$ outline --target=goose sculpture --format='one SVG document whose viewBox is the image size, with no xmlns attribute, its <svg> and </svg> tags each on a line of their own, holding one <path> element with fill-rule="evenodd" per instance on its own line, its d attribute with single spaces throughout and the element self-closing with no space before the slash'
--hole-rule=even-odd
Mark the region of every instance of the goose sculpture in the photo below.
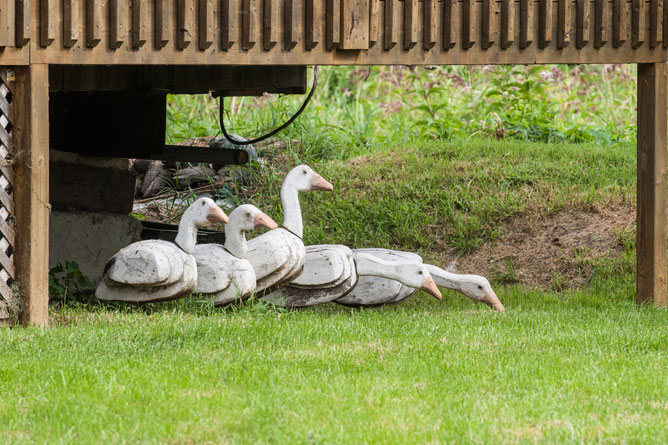
<svg viewBox="0 0 668 445">
<path fill-rule="evenodd" d="M 278 227 L 275 221 L 252 205 L 246 204 L 238 207 L 230 213 L 229 218 L 230 222 L 225 226 L 225 245 L 213 244 L 201 244 L 196 246 L 194 254 L 197 266 L 197 282 L 194 293 L 213 294 L 213 300 L 216 305 L 226 304 L 248 296 L 256 288 L 256 277 L 252 266 L 246 258 L 247 250 L 247 244 L 245 232 L 260 227 L 265 227 L 271 230 Z"/>
<path fill-rule="evenodd" d="M 270 231 L 248 241 L 248 249 L 247 258 L 256 273 L 256 291 L 277 287 L 283 284 L 288 283 L 301 274 L 305 261 L 306 253 L 302 239 L 303 231 L 303 225 L 298 193 L 310 191 L 333 191 L 333 186 L 310 168 L 305 165 L 299 165 L 289 172 L 283 182 L 280 193 L 284 214 L 284 219 L 282 227 Z"/>
<path fill-rule="evenodd" d="M 199 198 L 183 214 L 180 221 L 177 235 L 174 243 L 161 240 L 147 240 L 134 243 L 122 249 L 107 262 L 102 279 L 96 290 L 96 297 L 101 300 L 137 302 L 152 302 L 176 299 L 189 295 L 195 288 L 197 280 L 197 265 L 193 256 L 196 246 L 197 230 L 202 227 L 214 223 L 228 223 L 229 219 L 211 198 Z"/>
<path fill-rule="evenodd" d="M 343 245 L 313 245 L 306 247 L 306 262 L 304 270 L 300 276 L 287 285 L 263 297 L 266 300 L 283 307 L 302 307 L 334 301 L 338 301 L 353 291 L 361 278 L 366 276 L 383 277 L 391 282 L 395 280 L 411 288 L 419 288 L 440 299 L 441 294 L 425 265 L 415 261 L 408 261 L 403 258 L 397 258 L 397 261 L 389 261 L 363 252 L 355 252 Z"/>
<path fill-rule="evenodd" d="M 413 295 L 416 291 L 415 286 L 406 285 L 398 281 L 379 276 L 366 276 L 361 277 L 356 287 L 347 295 L 343 298 L 336 300 L 337 303 L 353 306 L 374 306 L 397 303 Z M 473 300 L 481 302 L 500 312 L 505 312 L 505 308 L 491 287 L 487 279 L 481 276 L 450 273 L 436 266 L 424 264 L 438 287 L 445 288 L 458 291 Z M 422 258 L 415 253 L 392 250 L 372 248 L 354 249 L 355 255 L 366 254 L 381 258 L 390 261 L 397 261 L 402 258 L 406 261 L 422 263 Z"/>
</svg>

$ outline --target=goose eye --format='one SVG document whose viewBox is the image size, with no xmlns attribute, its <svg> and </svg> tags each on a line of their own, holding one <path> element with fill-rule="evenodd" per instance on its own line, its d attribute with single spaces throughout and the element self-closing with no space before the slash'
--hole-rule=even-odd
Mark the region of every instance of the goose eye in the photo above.
<svg viewBox="0 0 668 445">
<path fill-rule="evenodd" d="M 421 271 L 418 272 L 419 275 L 423 275 L 423 272 Z"/>
<path fill-rule="evenodd" d="M 205 206 L 206 204 L 207 203 L 203 201 L 201 202 L 202 206 Z"/>
<path fill-rule="evenodd" d="M 480 285 L 478 285 L 478 289 L 481 290 L 484 288 Z"/>
</svg>

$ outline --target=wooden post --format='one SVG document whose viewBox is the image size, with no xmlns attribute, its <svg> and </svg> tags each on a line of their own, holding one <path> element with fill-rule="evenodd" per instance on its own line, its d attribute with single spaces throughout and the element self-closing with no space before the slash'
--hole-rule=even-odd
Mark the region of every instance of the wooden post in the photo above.
<svg viewBox="0 0 668 445">
<path fill-rule="evenodd" d="M 666 208 L 667 128 L 667 84 L 668 80 L 666 63 L 638 64 L 637 119 L 637 275 L 637 303 L 644 304 L 652 300 L 656 306 L 664 306 L 668 303 L 667 294 L 666 223 L 667 219 Z"/>
<path fill-rule="evenodd" d="M 16 68 L 16 88 L 14 102 L 14 140 L 16 145 L 15 172 L 16 246 L 15 255 L 17 279 L 23 293 L 24 303 L 23 323 L 37 325 L 46 325 L 48 321 L 48 300 L 49 204 L 49 171 L 48 64 L 34 64 L 29 66 Z"/>
</svg>

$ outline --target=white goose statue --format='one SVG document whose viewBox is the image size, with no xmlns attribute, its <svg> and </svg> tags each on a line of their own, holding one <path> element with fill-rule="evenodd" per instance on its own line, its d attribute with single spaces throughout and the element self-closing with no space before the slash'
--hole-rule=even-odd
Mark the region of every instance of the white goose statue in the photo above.
<svg viewBox="0 0 668 445">
<path fill-rule="evenodd" d="M 356 287 L 345 297 L 336 301 L 341 304 L 355 306 L 373 306 L 396 303 L 409 297 L 416 292 L 415 286 L 408 286 L 396 280 L 392 280 L 379 276 L 366 276 L 361 277 Z M 505 312 L 505 308 L 491 287 L 487 279 L 481 276 L 450 273 L 436 266 L 425 264 L 425 266 L 434 280 L 437 286 L 458 291 L 473 300 L 481 302 L 500 312 Z M 381 258 L 390 261 L 397 261 L 402 258 L 406 261 L 422 263 L 422 259 L 419 255 L 409 252 L 374 248 L 354 249 L 355 255 L 366 254 Z"/>
<path fill-rule="evenodd" d="M 122 249 L 107 262 L 102 279 L 96 290 L 96 297 L 101 300 L 107 300 L 137 302 L 151 302 L 175 299 L 189 295 L 194 289 L 197 281 L 197 268 L 195 259 L 192 255 L 195 250 L 198 229 L 212 223 L 228 223 L 229 219 L 211 198 L 199 198 L 184 213 L 181 218 L 177 235 L 174 243 L 161 240 L 147 240 L 134 243 Z"/>
<path fill-rule="evenodd" d="M 247 258 L 255 271 L 257 283 L 256 291 L 272 288 L 288 283 L 301 274 L 304 265 L 306 254 L 302 239 L 303 231 L 302 215 L 297 193 L 317 190 L 332 191 L 333 186 L 310 168 L 305 165 L 299 165 L 289 172 L 283 182 L 280 193 L 284 216 L 283 226 L 265 233 L 253 239 L 248 241 L 248 249 Z"/>
<path fill-rule="evenodd" d="M 355 289 L 359 279 L 366 276 L 383 277 L 390 281 L 395 280 L 412 288 L 420 288 L 439 299 L 441 294 L 425 265 L 415 261 L 408 261 L 399 257 L 397 261 L 388 261 L 366 253 L 353 252 L 348 247 L 341 245 L 314 245 L 306 247 L 307 254 L 305 268 L 300 276 L 287 285 L 263 297 L 266 300 L 283 307 L 302 307 L 334 301 L 339 301 Z"/>
<path fill-rule="evenodd" d="M 194 293 L 213 294 L 213 300 L 216 305 L 225 304 L 247 297 L 256 288 L 256 277 L 252 266 L 246 258 L 247 252 L 247 244 L 245 232 L 260 227 L 265 227 L 271 230 L 278 227 L 275 221 L 252 205 L 246 204 L 238 207 L 230 213 L 229 218 L 230 222 L 225 226 L 225 245 L 213 244 L 203 244 L 197 245 L 193 254 L 197 264 L 197 283 Z"/>
</svg>

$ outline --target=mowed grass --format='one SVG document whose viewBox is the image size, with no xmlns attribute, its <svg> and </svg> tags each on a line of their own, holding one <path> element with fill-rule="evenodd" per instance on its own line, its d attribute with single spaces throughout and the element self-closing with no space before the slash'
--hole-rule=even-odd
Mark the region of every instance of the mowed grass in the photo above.
<svg viewBox="0 0 668 445">
<path fill-rule="evenodd" d="M 0 436 L 3 442 L 89 443 L 93 442 L 340 443 L 668 442 L 668 348 L 668 314 L 664 310 L 634 306 L 633 237 L 626 233 L 622 255 L 598 260 L 593 280 L 579 291 L 547 292 L 493 284 L 508 311 L 503 315 L 447 291 L 441 303 L 421 293 L 399 305 L 357 311 L 332 304 L 305 310 L 281 311 L 256 302 L 221 310 L 194 299 L 142 307 L 70 306 L 53 310 L 51 328 L 0 329 Z M 354 246 L 382 246 L 420 251 L 426 258 L 439 258 L 438 248 L 464 252 L 499 234 L 508 218 L 527 218 L 564 209 L 634 202 L 635 148 L 628 145 L 609 147 L 468 141 L 460 143 L 438 143 L 384 150 L 359 158 L 310 164 L 335 185 L 337 192 L 304 194 L 305 242 L 341 242 Z M 282 174 L 268 169 L 259 172 L 264 185 L 251 199 L 281 221 L 275 194 Z M 285 168 L 302 161 L 297 151 Z"/>
</svg>

